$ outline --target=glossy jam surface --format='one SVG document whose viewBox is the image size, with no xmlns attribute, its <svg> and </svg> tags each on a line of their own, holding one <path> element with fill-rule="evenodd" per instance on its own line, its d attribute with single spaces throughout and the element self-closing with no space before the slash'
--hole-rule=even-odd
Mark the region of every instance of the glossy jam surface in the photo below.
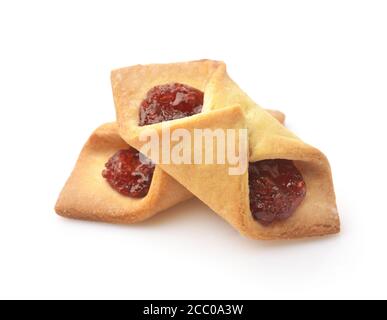
<svg viewBox="0 0 387 320">
<path fill-rule="evenodd" d="M 266 160 L 253 163 L 250 163 L 249 168 L 250 207 L 254 219 L 264 225 L 268 225 L 276 221 L 283 220 L 289 218 L 292 214 L 302 202 L 306 194 L 306 184 L 300 172 L 295 166 L 293 162 L 288 160 L 277 159 L 275 160 Z"/>
<path fill-rule="evenodd" d="M 143 164 L 140 160 L 140 153 L 132 147 L 128 149 L 119 151 L 111 157 L 105 166 L 105 170 L 102 172 L 102 176 L 107 180 L 111 187 L 123 195 L 135 198 L 140 198 L 144 197 L 148 194 L 150 187 L 155 167 L 153 164 Z"/>
<path fill-rule="evenodd" d="M 161 85 L 155 87 L 149 91 L 145 99 L 140 106 L 140 118 L 139 125 L 141 126 L 148 125 L 170 120 L 178 119 L 197 114 L 201 112 L 203 104 L 204 93 L 196 89 L 186 85 L 177 83 L 173 83 L 171 84 Z"/>
</svg>

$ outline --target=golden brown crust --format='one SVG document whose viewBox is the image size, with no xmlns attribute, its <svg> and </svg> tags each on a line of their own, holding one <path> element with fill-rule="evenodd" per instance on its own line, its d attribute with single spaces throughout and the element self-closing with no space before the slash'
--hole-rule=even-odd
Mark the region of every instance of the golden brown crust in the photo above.
<svg viewBox="0 0 387 320">
<path fill-rule="evenodd" d="M 75 167 L 60 195 L 55 208 L 59 215 L 72 218 L 117 223 L 135 223 L 149 218 L 155 214 L 190 198 L 192 194 L 159 168 L 155 169 L 153 180 L 148 195 L 142 199 L 135 199 L 121 195 L 110 187 L 101 174 L 108 159 L 118 150 L 128 148 L 128 144 L 121 139 L 118 133 L 118 129 L 116 123 L 110 123 L 99 127 L 91 136 L 83 148 Z"/>
<path fill-rule="evenodd" d="M 139 106 L 147 91 L 156 85 L 174 82 L 181 82 L 197 88 L 205 92 L 205 101 L 202 114 L 165 123 L 173 130 L 181 128 L 192 130 L 196 128 L 247 128 L 249 133 L 250 162 L 279 158 L 294 160 L 306 180 L 308 196 L 290 219 L 265 227 L 253 220 L 249 206 L 248 173 L 238 177 L 230 177 L 226 165 L 185 165 L 161 164 L 161 168 L 169 174 L 243 234 L 254 239 L 288 239 L 324 235 L 339 232 L 340 226 L 329 164 L 325 156 L 318 150 L 306 144 L 276 121 L 265 111 L 254 103 L 227 75 L 225 64 L 213 60 L 180 64 L 139 66 L 117 70 L 112 73 L 112 84 L 120 132 L 124 140 L 139 150 L 144 143 L 139 140 L 139 135 L 149 128 L 155 129 L 161 135 L 162 124 L 143 127 L 137 126 Z"/>
</svg>

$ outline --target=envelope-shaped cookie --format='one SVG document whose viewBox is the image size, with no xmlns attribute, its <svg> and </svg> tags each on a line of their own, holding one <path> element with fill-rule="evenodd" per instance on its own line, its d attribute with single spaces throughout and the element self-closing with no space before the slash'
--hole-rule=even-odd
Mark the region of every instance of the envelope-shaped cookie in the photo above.
<svg viewBox="0 0 387 320">
<path fill-rule="evenodd" d="M 120 150 L 129 148 L 128 144 L 119 136 L 117 123 L 110 123 L 101 126 L 94 132 L 86 143 L 71 175 L 63 189 L 56 204 L 56 212 L 60 215 L 71 218 L 117 223 L 136 223 L 147 219 L 155 214 L 190 198 L 193 195 L 158 167 L 155 168 L 151 185 L 147 196 L 137 199 L 125 196 L 113 189 L 102 175 L 106 163 L 110 157 Z"/>
<path fill-rule="evenodd" d="M 340 226 L 336 205 L 330 167 L 327 158 L 318 150 L 306 144 L 256 104 L 231 80 L 226 71 L 226 66 L 220 62 L 206 60 L 186 63 L 159 65 L 138 66 L 116 70 L 112 74 L 112 84 L 121 138 L 140 151 L 147 143 L 143 138 L 150 132 L 156 132 L 160 140 L 164 139 L 164 132 L 168 129 L 172 133 L 177 130 L 185 130 L 194 135 L 197 129 L 247 131 L 249 169 L 239 175 L 230 175 L 231 163 L 221 164 L 196 163 L 193 155 L 190 164 L 165 163 L 161 161 L 159 167 L 175 179 L 243 234 L 254 239 L 284 239 L 331 234 L 339 232 Z M 200 114 L 195 115 L 162 123 L 140 126 L 139 121 L 140 106 L 152 88 L 171 83 L 182 83 L 204 92 L 204 105 Z M 179 142 L 170 138 L 170 153 Z M 244 141 L 236 139 L 234 147 L 240 146 Z M 160 144 L 159 154 L 166 153 L 165 148 Z M 276 178 L 288 182 L 277 185 Z M 150 156 L 154 162 L 160 162 L 160 158 Z M 274 218 L 270 221 L 266 219 L 271 212 Z M 264 190 L 263 194 L 256 194 L 254 190 Z M 205 154 L 207 150 L 204 143 L 201 151 Z"/>
</svg>

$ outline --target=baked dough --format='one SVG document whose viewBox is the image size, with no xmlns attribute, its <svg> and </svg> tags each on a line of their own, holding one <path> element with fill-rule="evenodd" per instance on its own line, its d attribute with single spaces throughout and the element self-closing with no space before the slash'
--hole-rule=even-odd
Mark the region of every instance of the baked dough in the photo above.
<svg viewBox="0 0 387 320">
<path fill-rule="evenodd" d="M 227 74 L 225 64 L 217 61 L 204 60 L 184 63 L 159 65 L 137 66 L 112 71 L 112 86 L 121 138 L 139 150 L 145 144 L 138 137 L 147 130 L 155 129 L 161 138 L 162 128 L 168 126 L 171 131 L 178 129 L 186 129 L 192 131 L 196 129 L 248 129 L 250 158 L 251 162 L 269 159 L 284 159 L 293 160 L 303 176 L 307 186 L 307 195 L 303 202 L 289 219 L 264 226 L 254 220 L 249 207 L 248 172 L 240 176 L 229 176 L 229 165 L 217 165 L 193 164 L 189 165 L 159 164 L 160 167 L 227 221 L 242 234 L 254 239 L 286 239 L 325 235 L 339 232 L 340 226 L 330 168 L 327 158 L 318 150 L 304 143 L 295 135 L 276 121 L 244 93 Z M 194 116 L 143 127 L 138 126 L 139 107 L 147 92 L 155 86 L 174 82 L 183 83 L 205 92 L 204 104 L 202 113 Z M 173 147 L 177 142 L 169 141 Z"/>
<path fill-rule="evenodd" d="M 109 123 L 101 126 L 94 132 L 86 143 L 81 153 L 74 169 L 63 189 L 56 204 L 56 212 L 62 216 L 72 218 L 117 223 L 136 223 L 147 219 L 159 212 L 175 205 L 192 197 L 191 193 L 158 167 L 155 168 L 152 183 L 148 195 L 140 200 L 124 196 L 113 189 L 106 181 L 101 174 L 105 164 L 111 156 L 121 149 L 125 149 L 130 146 L 118 135 L 118 126 L 114 123 Z M 163 190 L 169 190 L 168 194 Z"/>
<path fill-rule="evenodd" d="M 147 219 L 159 212 L 193 197 L 193 195 L 163 171 L 156 167 L 149 193 L 144 199 L 135 199 L 126 197 L 113 190 L 101 175 L 104 166 L 108 159 L 119 150 L 129 148 L 128 144 L 118 135 L 118 127 L 116 123 L 108 123 L 96 129 L 86 143 L 80 155 L 74 170 L 60 195 L 55 208 L 57 213 L 62 216 L 79 219 L 118 223 L 136 223 Z M 283 124 L 285 116 L 281 111 L 267 110 L 270 114 Z"/>
</svg>

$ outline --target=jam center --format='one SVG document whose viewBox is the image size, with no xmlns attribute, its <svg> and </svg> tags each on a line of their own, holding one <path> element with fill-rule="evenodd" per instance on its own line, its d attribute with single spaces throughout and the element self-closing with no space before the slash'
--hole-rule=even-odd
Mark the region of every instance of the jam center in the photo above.
<svg viewBox="0 0 387 320">
<path fill-rule="evenodd" d="M 196 89 L 183 84 L 175 83 L 162 85 L 155 87 L 149 91 L 145 99 L 140 106 L 140 118 L 139 125 L 143 126 L 186 117 L 200 113 L 203 105 L 204 93 Z"/>
<path fill-rule="evenodd" d="M 268 225 L 278 220 L 283 220 L 289 218 L 292 214 L 302 202 L 306 194 L 306 184 L 300 172 L 295 166 L 293 162 L 288 160 L 277 159 L 275 160 L 266 160 L 253 163 L 250 163 L 249 168 L 250 207 L 254 219 L 258 221 L 264 225 Z"/>
<path fill-rule="evenodd" d="M 145 164 L 140 161 L 140 154 L 135 148 L 130 148 L 125 150 L 121 150 L 111 157 L 109 161 L 105 164 L 105 169 L 102 173 L 103 176 L 111 186 L 114 189 L 123 195 L 135 198 L 141 198 L 147 195 L 150 187 L 155 167 L 153 164 Z"/>
</svg>

